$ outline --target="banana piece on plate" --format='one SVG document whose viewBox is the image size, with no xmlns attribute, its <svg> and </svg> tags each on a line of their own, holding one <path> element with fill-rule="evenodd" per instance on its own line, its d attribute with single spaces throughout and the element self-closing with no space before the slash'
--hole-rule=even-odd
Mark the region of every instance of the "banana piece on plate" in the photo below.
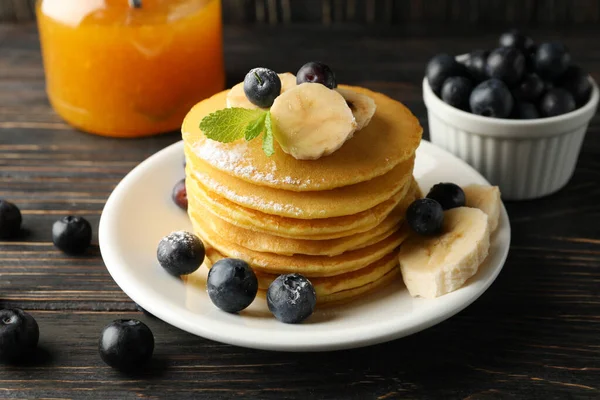
<svg viewBox="0 0 600 400">
<path fill-rule="evenodd" d="M 228 93 L 226 99 L 226 104 L 227 108 L 237 107 L 249 109 L 258 109 L 259 107 L 248 100 L 246 96 L 243 87 L 245 83 L 241 82 L 232 87 Z M 284 73 L 278 74 L 282 84 L 281 93 L 283 93 L 296 85 L 296 77 L 294 74 L 287 72 L 289 73 Z"/>
<path fill-rule="evenodd" d="M 496 186 L 482 185 L 477 185 L 473 184 L 462 188 L 466 198 L 466 206 L 480 209 L 487 214 L 491 232 L 495 231 L 498 225 L 501 207 L 501 194 L 499 188 Z"/>
<path fill-rule="evenodd" d="M 444 214 L 444 221 L 442 234 L 433 237 L 413 236 L 400 246 L 399 261 L 403 279 L 411 295 L 427 298 L 434 298 L 451 292 L 461 287 L 471 277 L 477 272 L 479 267 L 487 256 L 490 245 L 490 230 L 487 214 L 476 208 L 461 207 L 448 210 Z"/>
<path fill-rule="evenodd" d="M 303 83 L 284 92 L 276 98 L 270 110 L 273 127 L 273 133 L 283 151 L 299 160 L 313 160 L 332 153 L 341 147 L 346 140 L 350 139 L 357 128 L 357 124 L 351 110 L 343 96 L 338 92 L 318 83 Z"/>
<path fill-rule="evenodd" d="M 376 105 L 374 100 L 368 96 L 349 89 L 341 88 L 335 89 L 342 95 L 347 102 L 356 120 L 357 126 L 357 130 L 361 130 L 368 125 L 376 111 Z"/>
</svg>

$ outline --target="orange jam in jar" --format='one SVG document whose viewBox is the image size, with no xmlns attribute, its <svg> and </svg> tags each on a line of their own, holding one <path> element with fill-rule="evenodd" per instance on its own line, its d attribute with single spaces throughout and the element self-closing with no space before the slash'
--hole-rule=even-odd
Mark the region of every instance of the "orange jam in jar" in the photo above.
<svg viewBox="0 0 600 400">
<path fill-rule="evenodd" d="M 221 7 L 220 0 L 39 0 L 37 4 L 37 17 L 45 71 L 48 97 L 53 107 L 62 118 L 75 127 L 87 132 L 114 137 L 138 137 L 179 129 L 186 114 L 195 103 L 224 89 L 225 77 L 223 62 Z"/>
</svg>

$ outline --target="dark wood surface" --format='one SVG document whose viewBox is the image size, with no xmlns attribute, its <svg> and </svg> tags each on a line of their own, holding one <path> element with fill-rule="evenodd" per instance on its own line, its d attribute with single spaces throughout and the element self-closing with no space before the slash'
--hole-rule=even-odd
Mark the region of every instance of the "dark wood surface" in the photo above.
<svg viewBox="0 0 600 400">
<path fill-rule="evenodd" d="M 223 5 L 223 15 L 226 22 L 233 23 L 283 24 L 297 23 L 336 24 L 352 23 L 397 25 L 409 22 L 420 23 L 461 23 L 478 24 L 483 27 L 493 24 L 564 26 L 596 23 L 600 21 L 600 0 L 221 0 Z M 13 21 L 17 22 L 30 21 L 35 18 L 35 0 L 0 0 L 0 21 Z"/>
<path fill-rule="evenodd" d="M 177 133 L 139 140 L 113 140 L 75 132 L 52 112 L 44 94 L 44 79 L 35 26 L 0 26 L 0 197 L 12 200 L 22 208 L 26 233 L 16 241 L 0 243 L 0 308 L 19 306 L 33 313 L 41 327 L 40 350 L 35 360 L 21 366 L 0 366 L 0 398 L 180 399 L 184 398 L 337 399 L 600 399 L 600 118 L 593 118 L 575 174 L 568 186 L 557 194 L 541 200 L 507 204 L 513 230 L 511 250 L 505 268 L 491 288 L 472 306 L 446 322 L 413 336 L 382 345 L 350 351 L 316 354 L 290 354 L 250 350 L 212 342 L 183 332 L 153 318 L 142 315 L 108 275 L 96 247 L 84 256 L 73 258 L 62 254 L 51 246 L 51 223 L 65 214 L 85 215 L 96 229 L 105 200 L 119 180 L 142 159 L 180 139 Z M 225 31 L 226 62 L 229 84 L 240 80 L 248 69 L 262 63 L 276 70 L 294 70 L 307 60 L 320 59 L 332 64 L 340 80 L 379 90 L 405 102 L 426 126 L 426 113 L 421 100 L 420 79 L 427 59 L 441 50 L 456 53 L 493 45 L 498 31 L 474 31 L 469 27 L 364 30 L 360 28 L 287 27 L 238 28 L 228 26 Z M 152 367 L 141 375 L 123 376 L 104 365 L 97 354 L 97 340 L 103 325 L 118 317 L 136 317 L 148 323 L 156 337 L 156 356 Z M 536 37 L 565 40 L 575 57 L 598 80 L 600 76 L 600 30 L 533 31 Z"/>
</svg>

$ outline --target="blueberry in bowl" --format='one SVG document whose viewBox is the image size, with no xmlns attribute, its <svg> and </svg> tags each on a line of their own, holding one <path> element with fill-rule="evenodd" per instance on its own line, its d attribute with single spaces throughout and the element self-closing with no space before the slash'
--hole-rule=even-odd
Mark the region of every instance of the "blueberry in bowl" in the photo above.
<svg viewBox="0 0 600 400">
<path fill-rule="evenodd" d="M 441 93 L 442 87 L 446 79 L 455 76 L 466 76 L 466 68 L 456 60 L 456 58 L 445 53 L 437 55 L 430 60 L 426 67 L 426 76 L 431 88 L 433 92 L 439 95 Z"/>
<path fill-rule="evenodd" d="M 502 118 L 506 118 L 511 114 L 514 102 L 511 92 L 504 82 L 498 79 L 490 79 L 481 83 L 472 90 L 469 100 L 470 109 L 473 114 L 489 117 Z"/>
<path fill-rule="evenodd" d="M 499 79 L 509 86 L 513 86 L 520 82 L 525 72 L 525 57 L 521 51 L 512 47 L 500 47 L 491 52 L 487 59 L 486 69 L 487 75 L 491 78 Z"/>
</svg>

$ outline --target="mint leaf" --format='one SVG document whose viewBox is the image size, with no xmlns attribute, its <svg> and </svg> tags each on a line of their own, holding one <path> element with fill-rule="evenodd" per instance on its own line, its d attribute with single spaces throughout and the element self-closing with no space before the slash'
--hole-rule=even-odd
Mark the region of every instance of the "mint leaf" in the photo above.
<svg viewBox="0 0 600 400">
<path fill-rule="evenodd" d="M 264 126 L 265 126 L 262 146 L 264 153 L 270 158 L 274 153 L 274 144 L 273 142 L 274 138 L 273 136 L 271 116 L 270 112 L 267 112 L 265 116 Z"/>
<path fill-rule="evenodd" d="M 249 124 L 255 123 L 257 119 L 264 119 L 266 112 L 260 109 L 228 108 L 219 110 L 204 117 L 200 123 L 200 128 L 207 138 L 224 143 L 232 142 L 245 136 Z"/>
<path fill-rule="evenodd" d="M 253 121 L 248 124 L 245 129 L 245 137 L 246 141 L 252 140 L 259 136 L 263 131 L 265 127 L 265 119 L 268 113 L 263 113 L 260 117 Z"/>
</svg>

